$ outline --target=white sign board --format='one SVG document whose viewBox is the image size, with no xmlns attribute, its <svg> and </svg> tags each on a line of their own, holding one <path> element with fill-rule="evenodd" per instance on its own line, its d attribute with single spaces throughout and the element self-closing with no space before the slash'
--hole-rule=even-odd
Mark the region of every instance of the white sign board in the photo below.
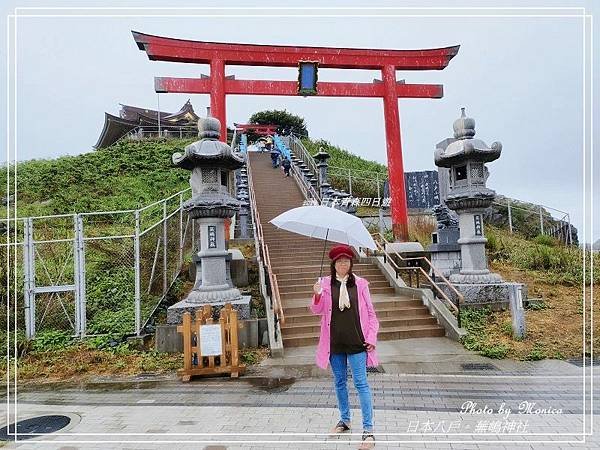
<svg viewBox="0 0 600 450">
<path fill-rule="evenodd" d="M 221 355 L 222 351 L 221 328 L 221 324 L 217 324 L 213 325 L 200 325 L 200 356 L 216 356 Z"/>
</svg>

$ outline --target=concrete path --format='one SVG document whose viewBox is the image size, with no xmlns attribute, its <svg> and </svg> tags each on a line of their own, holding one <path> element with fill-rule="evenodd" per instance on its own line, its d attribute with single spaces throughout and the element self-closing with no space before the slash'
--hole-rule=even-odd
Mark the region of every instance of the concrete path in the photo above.
<svg viewBox="0 0 600 450">
<path fill-rule="evenodd" d="M 31 449 L 121 448 L 128 449 L 182 448 L 197 449 L 321 449 L 356 448 L 361 431 L 360 412 L 356 391 L 349 381 L 354 436 L 329 437 L 326 432 L 339 420 L 331 377 L 282 378 L 253 375 L 237 380 L 222 378 L 200 379 L 184 384 L 174 379 L 103 383 L 19 388 L 17 412 L 19 419 L 44 414 L 65 414 L 72 418 L 71 426 L 61 432 L 18 443 L 16 448 Z M 412 354 L 420 354 L 416 349 L 428 349 L 443 370 L 430 373 L 369 373 L 368 377 L 374 399 L 374 419 L 377 448 L 544 449 L 571 448 L 599 448 L 600 440 L 597 436 L 585 436 L 583 432 L 590 430 L 590 368 L 585 368 L 587 399 L 584 405 L 584 370 L 568 362 L 551 360 L 535 362 L 493 361 L 495 368 L 452 371 L 465 355 L 460 355 L 451 343 L 439 344 L 436 354 L 426 342 L 413 342 Z M 433 364 L 431 355 L 424 361 L 399 362 L 401 345 L 383 365 L 389 369 L 401 364 Z M 600 415 L 600 399 L 596 393 L 593 406 L 595 419 Z M 600 385 L 600 367 L 594 367 L 594 385 Z"/>
<path fill-rule="evenodd" d="M 545 360 L 534 363 L 525 361 L 501 360 L 491 359 L 465 349 L 461 344 L 444 337 L 430 337 L 378 342 L 377 349 L 381 367 L 385 373 L 392 374 L 418 373 L 431 374 L 459 373 L 474 370 L 484 370 L 490 373 L 501 371 L 506 374 L 518 374 L 522 372 L 551 373 L 557 370 L 572 370 L 573 366 L 565 361 L 557 360 Z M 315 366 L 315 357 L 316 345 L 294 348 L 285 348 L 284 358 L 270 358 L 265 360 L 254 369 L 254 374 L 263 376 L 286 377 L 330 377 L 330 370 L 322 370 Z"/>
</svg>

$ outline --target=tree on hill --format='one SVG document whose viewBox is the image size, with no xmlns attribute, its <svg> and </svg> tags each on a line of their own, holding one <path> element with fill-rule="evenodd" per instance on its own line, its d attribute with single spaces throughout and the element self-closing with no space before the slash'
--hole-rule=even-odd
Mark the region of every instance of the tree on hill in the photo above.
<svg viewBox="0 0 600 450">
<path fill-rule="evenodd" d="M 299 136 L 308 137 L 308 133 L 304 119 L 304 118 L 298 116 L 290 113 L 285 110 L 268 110 L 255 113 L 250 117 L 249 122 L 251 124 L 266 125 L 277 125 L 277 134 L 286 134 L 291 132 Z"/>
</svg>

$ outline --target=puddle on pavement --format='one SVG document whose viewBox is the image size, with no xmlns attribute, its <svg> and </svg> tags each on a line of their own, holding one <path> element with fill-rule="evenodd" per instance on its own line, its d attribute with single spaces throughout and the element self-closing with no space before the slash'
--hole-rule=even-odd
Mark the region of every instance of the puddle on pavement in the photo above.
<svg viewBox="0 0 600 450">
<path fill-rule="evenodd" d="M 263 391 L 276 393 L 277 392 L 283 392 L 288 390 L 290 386 L 295 383 L 296 379 L 291 377 L 287 378 L 280 378 L 282 377 L 272 378 L 258 377 L 256 378 L 245 378 L 245 382 L 246 381 L 253 386 Z"/>
</svg>

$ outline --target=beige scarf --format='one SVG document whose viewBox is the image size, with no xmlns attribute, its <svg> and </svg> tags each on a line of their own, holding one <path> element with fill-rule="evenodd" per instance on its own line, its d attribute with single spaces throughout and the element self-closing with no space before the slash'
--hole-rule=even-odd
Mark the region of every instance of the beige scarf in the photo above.
<svg viewBox="0 0 600 450">
<path fill-rule="evenodd" d="M 346 308 L 350 308 L 350 303 L 349 296 L 346 285 L 350 275 L 346 274 L 342 279 L 336 272 L 336 278 L 341 284 L 340 288 L 339 303 L 339 308 L 341 312 Z"/>
</svg>

